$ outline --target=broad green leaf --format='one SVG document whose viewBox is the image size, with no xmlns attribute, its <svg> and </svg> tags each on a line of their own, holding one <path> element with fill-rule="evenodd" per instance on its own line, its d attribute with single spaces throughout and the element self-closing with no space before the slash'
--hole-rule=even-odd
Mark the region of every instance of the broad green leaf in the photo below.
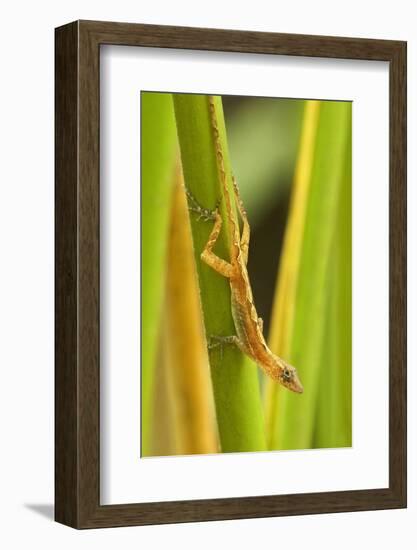
<svg viewBox="0 0 417 550">
<path fill-rule="evenodd" d="M 334 264 L 340 261 L 348 285 L 351 266 L 350 249 L 347 245 L 337 253 L 344 257 L 340 260 L 334 252 L 333 244 L 340 234 L 340 203 L 344 186 L 350 191 L 351 104 L 347 102 L 307 102 L 301 147 L 281 262 L 270 339 L 271 348 L 297 368 L 304 387 L 304 394 L 296 395 L 268 382 L 267 401 L 267 421 L 269 447 L 275 449 L 304 449 L 313 447 L 315 423 L 318 412 L 318 400 L 322 395 L 323 377 L 331 376 L 330 369 L 340 368 L 337 364 L 332 364 L 328 355 L 337 338 L 344 341 L 344 350 L 350 349 L 350 336 L 346 329 L 349 323 L 348 308 L 350 300 L 342 307 L 344 322 L 330 332 L 328 323 L 329 303 L 336 299 L 335 286 L 329 283 Z M 350 385 L 348 380 L 342 385 L 345 401 L 349 400 Z M 349 217 L 349 205 L 348 201 L 345 214 Z M 329 386 L 327 391 L 334 392 L 333 388 Z M 340 330 L 338 337 L 333 333 Z"/>
<path fill-rule="evenodd" d="M 163 299 L 168 229 L 176 143 L 175 124 L 171 94 L 164 94 L 143 92 L 141 96 L 141 223 L 141 298 L 142 302 L 141 321 L 141 376 L 142 386 L 141 399 L 142 455 L 148 455 L 151 433 L 151 419 L 154 373 L 157 356 L 159 322 Z"/>
</svg>

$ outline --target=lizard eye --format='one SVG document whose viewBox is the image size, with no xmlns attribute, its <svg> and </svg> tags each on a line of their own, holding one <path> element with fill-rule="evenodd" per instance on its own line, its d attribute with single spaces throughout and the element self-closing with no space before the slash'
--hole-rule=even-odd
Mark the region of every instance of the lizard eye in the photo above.
<svg viewBox="0 0 417 550">
<path fill-rule="evenodd" d="M 292 374 L 290 370 L 286 368 L 283 371 L 282 375 L 282 379 L 287 382 L 289 382 L 292 378 Z"/>
</svg>

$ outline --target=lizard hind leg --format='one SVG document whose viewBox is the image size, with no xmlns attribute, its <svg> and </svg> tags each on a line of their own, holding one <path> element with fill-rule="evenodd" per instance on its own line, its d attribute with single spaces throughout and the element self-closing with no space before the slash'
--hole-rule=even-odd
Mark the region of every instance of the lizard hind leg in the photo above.
<svg viewBox="0 0 417 550">
<path fill-rule="evenodd" d="M 186 193 L 188 200 L 188 210 L 198 215 L 198 220 L 211 221 L 215 222 L 207 243 L 201 254 L 201 259 L 214 270 L 225 277 L 230 278 L 233 274 L 233 266 L 218 256 L 213 252 L 213 248 L 219 236 L 222 225 L 222 219 L 219 213 L 218 208 L 219 204 L 216 205 L 216 209 L 212 211 L 201 206 L 197 200 L 189 190 L 185 188 Z"/>
<path fill-rule="evenodd" d="M 212 211 L 212 210 L 202 207 L 198 202 L 193 195 L 189 190 L 189 189 L 184 186 L 188 201 L 188 210 L 198 215 L 198 220 L 209 221 L 215 221 L 217 209 L 218 205 L 216 205 L 216 209 Z"/>
<path fill-rule="evenodd" d="M 218 256 L 213 252 L 213 248 L 219 236 L 222 224 L 222 219 L 217 209 L 215 215 L 215 222 L 207 243 L 201 254 L 201 259 L 209 266 L 218 273 L 227 278 L 233 277 L 234 272 L 233 265 Z"/>
<path fill-rule="evenodd" d="M 258 320 L 258 325 L 260 329 L 260 330 L 263 334 L 263 319 L 260 317 L 258 317 L 257 322 Z"/>
<path fill-rule="evenodd" d="M 248 220 L 246 211 L 244 207 L 236 180 L 234 176 L 232 176 L 232 181 L 236 199 L 238 210 L 243 222 L 243 227 L 240 239 L 240 247 L 242 251 L 242 255 L 245 265 L 248 261 L 249 246 L 250 238 L 250 228 Z"/>
</svg>

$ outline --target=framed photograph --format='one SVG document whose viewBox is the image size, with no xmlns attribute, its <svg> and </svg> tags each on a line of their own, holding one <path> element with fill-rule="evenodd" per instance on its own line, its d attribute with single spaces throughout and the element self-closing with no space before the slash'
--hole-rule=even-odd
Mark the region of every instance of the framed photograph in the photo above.
<svg viewBox="0 0 417 550">
<path fill-rule="evenodd" d="M 406 507 L 406 42 L 86 21 L 77 21 L 56 29 L 56 485 L 55 520 L 76 528 L 91 528 L 398 508 Z"/>
</svg>

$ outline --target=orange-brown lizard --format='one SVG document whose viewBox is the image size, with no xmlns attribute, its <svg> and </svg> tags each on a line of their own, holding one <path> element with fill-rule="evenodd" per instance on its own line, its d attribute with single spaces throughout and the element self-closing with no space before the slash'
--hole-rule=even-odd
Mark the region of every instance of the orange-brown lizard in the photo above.
<svg viewBox="0 0 417 550">
<path fill-rule="evenodd" d="M 226 261 L 215 254 L 213 248 L 218 238 L 222 225 L 222 219 L 218 208 L 213 212 L 200 206 L 192 195 L 187 191 L 190 210 L 198 213 L 200 218 L 207 220 L 214 219 L 214 225 L 206 245 L 201 255 L 201 259 L 216 272 L 229 279 L 231 294 L 231 309 L 235 327 L 236 335 L 228 336 L 210 336 L 209 348 L 225 344 L 233 344 L 252 359 L 271 377 L 293 392 L 302 393 L 303 389 L 295 368 L 271 352 L 266 343 L 263 334 L 263 320 L 258 316 L 254 303 L 247 268 L 250 234 L 250 228 L 245 209 L 243 205 L 235 179 L 232 178 L 238 211 L 242 219 L 242 234 L 232 211 L 231 202 L 226 180 L 226 174 L 220 141 L 213 97 L 209 95 L 209 103 L 211 122 L 216 150 L 218 168 L 220 172 L 230 230 L 230 262 Z"/>
</svg>

